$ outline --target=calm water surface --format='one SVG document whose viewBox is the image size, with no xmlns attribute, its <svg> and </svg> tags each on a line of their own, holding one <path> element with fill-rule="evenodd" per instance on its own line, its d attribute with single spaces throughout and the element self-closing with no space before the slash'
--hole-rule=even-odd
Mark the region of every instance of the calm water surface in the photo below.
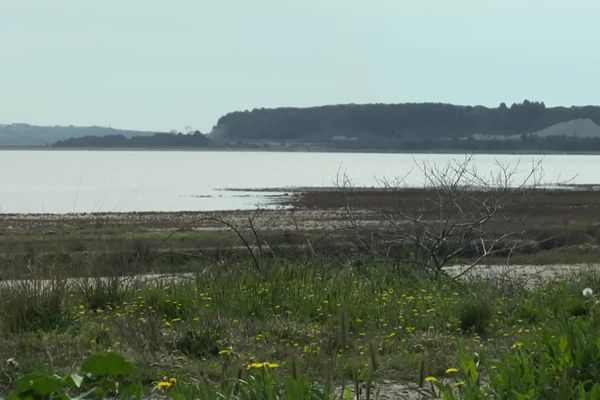
<svg viewBox="0 0 600 400">
<path fill-rule="evenodd" d="M 405 183 L 410 186 L 421 186 L 425 179 L 414 167 L 416 162 L 427 161 L 443 164 L 452 159 L 464 159 L 464 154 L 391 154 L 355 153 L 246 152 L 144 151 L 36 151 L 0 150 L 0 213 L 164 211 L 248 209 L 267 205 L 281 191 L 271 192 L 231 191 L 227 189 L 254 188 L 332 187 L 339 172 L 346 173 L 356 186 L 378 186 L 378 179 L 408 175 Z M 486 173 L 495 170 L 495 161 L 515 166 L 519 162 L 519 171 L 526 172 L 532 163 L 543 158 L 544 180 L 549 183 L 570 179 L 577 184 L 600 184 L 600 155 L 478 155 L 474 158 L 479 172 Z"/>
</svg>

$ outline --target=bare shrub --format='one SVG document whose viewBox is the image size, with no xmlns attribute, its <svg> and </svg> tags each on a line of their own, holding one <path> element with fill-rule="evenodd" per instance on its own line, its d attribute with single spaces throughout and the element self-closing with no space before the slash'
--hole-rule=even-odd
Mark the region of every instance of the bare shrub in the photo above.
<svg viewBox="0 0 600 400">
<path fill-rule="evenodd" d="M 460 160 L 452 160 L 444 165 L 423 162 L 415 166 L 426 178 L 425 186 L 417 192 L 413 189 L 413 198 L 408 205 L 401 197 L 411 191 L 402 185 L 403 179 L 381 180 L 385 192 L 397 192 L 396 200 L 374 207 L 364 204 L 356 207 L 356 200 L 361 198 L 354 195 L 354 187 L 345 175 L 338 180 L 338 187 L 346 194 L 345 222 L 354 233 L 357 242 L 363 251 L 410 265 L 413 270 L 434 277 L 445 275 L 444 266 L 459 258 L 468 258 L 470 262 L 460 275 L 465 274 L 485 258 L 494 255 L 508 257 L 518 248 L 525 244 L 518 238 L 523 231 L 498 229 L 510 209 L 514 209 L 517 204 L 530 200 L 535 194 L 540 185 L 542 175 L 541 162 L 534 163 L 523 174 L 518 163 L 512 166 L 497 163 L 496 173 L 488 175 L 479 173 L 474 163 L 473 156 Z"/>
</svg>

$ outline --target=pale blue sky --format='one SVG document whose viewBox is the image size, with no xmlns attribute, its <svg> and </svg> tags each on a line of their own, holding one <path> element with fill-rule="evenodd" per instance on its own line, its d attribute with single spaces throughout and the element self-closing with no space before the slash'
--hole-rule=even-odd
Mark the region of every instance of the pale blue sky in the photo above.
<svg viewBox="0 0 600 400">
<path fill-rule="evenodd" d="M 600 2 L 593 0 L 373 0 L 369 1 L 347 0 L 169 0 L 0 0 L 0 123 L 23 122 L 38 124 L 110 125 L 121 128 L 164 130 L 192 127 L 207 132 L 220 116 L 230 111 L 263 107 L 296 106 L 348 103 L 440 101 L 463 104 L 495 105 L 528 99 L 545 101 L 547 105 L 600 104 Z"/>
</svg>

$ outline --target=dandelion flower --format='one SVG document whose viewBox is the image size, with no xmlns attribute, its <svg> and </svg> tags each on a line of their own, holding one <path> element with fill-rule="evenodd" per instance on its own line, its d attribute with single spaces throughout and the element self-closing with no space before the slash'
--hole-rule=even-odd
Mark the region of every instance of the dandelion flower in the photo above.
<svg viewBox="0 0 600 400">
<path fill-rule="evenodd" d="M 432 376 L 427 376 L 425 379 L 425 381 L 432 383 L 434 383 L 438 381 L 436 377 Z"/>
<path fill-rule="evenodd" d="M 593 296 L 593 291 L 590 287 L 583 289 L 582 294 L 584 297 L 588 298 Z"/>
<path fill-rule="evenodd" d="M 156 388 L 162 390 L 170 389 L 170 388 L 175 384 L 169 381 L 161 381 L 156 384 Z"/>
<path fill-rule="evenodd" d="M 263 368 L 263 363 L 261 362 L 255 362 L 251 363 L 248 363 L 246 366 L 247 369 L 258 369 Z"/>
<path fill-rule="evenodd" d="M 457 373 L 458 371 L 458 369 L 456 368 L 448 368 L 445 372 L 446 374 Z"/>
<path fill-rule="evenodd" d="M 516 342 L 511 346 L 511 350 L 519 350 L 525 345 L 521 342 Z"/>
<path fill-rule="evenodd" d="M 265 362 L 251 362 L 253 363 L 248 363 L 246 366 L 247 369 L 260 369 L 264 368 L 271 369 L 279 368 L 281 366 L 277 363 Z"/>
</svg>

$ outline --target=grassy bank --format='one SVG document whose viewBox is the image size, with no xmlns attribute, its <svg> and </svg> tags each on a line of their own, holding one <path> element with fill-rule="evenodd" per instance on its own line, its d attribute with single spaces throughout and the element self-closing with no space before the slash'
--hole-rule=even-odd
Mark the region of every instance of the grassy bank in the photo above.
<svg viewBox="0 0 600 400">
<path fill-rule="evenodd" d="M 394 192 L 353 192 L 359 197 L 341 197 L 340 193 L 322 193 L 298 198 L 321 202 L 315 210 L 307 203 L 293 210 L 267 210 L 221 213 L 150 213 L 49 216 L 13 215 L 0 218 L 0 393 L 14 393 L 12 399 L 101 398 L 298 399 L 363 398 L 398 399 L 398 386 L 409 398 L 480 399 L 600 398 L 600 337 L 600 313 L 597 297 L 582 294 L 583 288 L 599 289 L 600 231 L 597 192 L 528 192 L 517 200 L 498 203 L 498 214 L 483 214 L 485 223 L 459 231 L 473 215 L 460 206 L 457 215 L 431 201 L 432 192 L 411 190 Z M 562 264 L 589 263 L 589 269 L 567 269 L 567 279 L 531 280 L 528 276 L 494 273 L 484 278 L 455 281 L 446 274 L 446 266 L 471 264 L 483 251 L 489 264 Z M 485 206 L 489 192 L 462 192 L 463 205 Z M 496 253 L 487 250 L 508 231 L 511 235 Z M 406 217 L 406 210 L 417 212 L 416 218 Z"/>
<path fill-rule="evenodd" d="M 357 235 L 383 235 L 385 229 L 391 232 L 392 252 L 400 259 L 409 258 L 412 250 L 403 249 L 396 226 L 385 224 L 387 215 L 398 215 L 406 210 L 420 212 L 419 217 L 432 221 L 429 225 L 436 229 L 435 221 L 440 214 L 433 201 L 438 194 L 433 190 L 411 189 L 386 190 L 354 189 L 348 192 L 332 190 L 308 191 L 292 198 L 293 209 L 199 213 L 190 212 L 71 215 L 3 215 L 0 219 L 0 279 L 27 278 L 32 267 L 70 276 L 81 276 L 116 273 L 127 274 L 193 271 L 199 259 L 207 263 L 237 261 L 249 255 L 245 243 L 259 252 L 264 251 L 278 258 L 294 259 L 307 254 L 322 254 L 329 258 L 351 259 L 361 252 L 369 251 Z M 519 243 L 511 253 L 511 262 L 521 264 L 555 264 L 596 263 L 600 258 L 600 191 L 586 189 L 571 190 L 543 190 L 527 193 L 524 200 L 509 201 L 499 216 L 485 226 L 487 232 L 498 237 L 507 232 L 516 233 L 510 237 Z M 493 254 L 481 261 L 494 264 L 506 262 L 506 254 Z M 469 251 L 464 251 L 454 262 L 469 263 Z M 450 238 L 446 241 L 448 249 L 458 244 Z M 472 192 L 473 196 L 483 197 L 487 194 Z M 348 205 L 352 210 L 351 218 L 347 209 Z"/>
<path fill-rule="evenodd" d="M 358 258 L 343 264 L 321 258 L 307 258 L 302 261 L 275 260 L 263 264 L 258 272 L 252 263 L 199 265 L 193 278 L 179 281 L 87 280 L 69 285 L 59 279 L 48 282 L 7 282 L 0 288 L 0 358 L 7 361 L 0 365 L 0 392 L 6 393 L 13 389 L 17 378 L 32 371 L 64 374 L 76 371 L 89 355 L 117 351 L 136 366 L 129 379 L 139 383 L 145 393 L 157 393 L 156 384 L 164 378 L 175 378 L 177 383 L 161 393 L 189 398 L 209 398 L 205 391 L 230 390 L 235 379 L 247 379 L 254 371 L 245 367 L 260 361 L 279 365 L 268 372 L 273 378 L 304 377 L 322 389 L 358 381 L 380 384 L 385 380 L 420 383 L 428 375 L 441 381 L 449 367 L 460 369 L 456 379 L 466 382 L 464 356 L 479 353 L 482 376 L 490 375 L 489 368 L 517 347 L 533 350 L 552 337 L 561 337 L 564 322 L 583 324 L 586 332 L 598 332 L 599 307 L 580 293 L 583 287 L 599 287 L 600 277 L 592 273 L 526 290 L 521 282 L 500 279 L 472 282 L 435 281 L 409 275 L 401 269 Z"/>
<path fill-rule="evenodd" d="M 121 227 L 98 227 L 86 225 L 74 231 L 69 229 L 69 223 L 65 221 L 57 227 L 53 222 L 52 228 L 36 225 L 13 232 L 6 229 L 0 233 L 0 278 L 5 280 L 31 277 L 32 272 L 70 276 L 108 275 L 117 273 L 125 275 L 152 273 L 193 272 L 199 263 L 210 265 L 221 261 L 236 262 L 247 258 L 249 253 L 238 235 L 227 227 L 198 224 L 186 229 L 159 229 L 128 225 L 125 218 Z M 298 227 L 288 213 L 266 212 L 254 222 L 263 226 L 256 236 L 249 227 L 247 217 L 253 217 L 251 213 L 233 218 L 248 244 L 256 251 L 261 246 L 265 257 L 293 260 L 310 255 L 319 254 L 345 262 L 358 256 L 365 250 L 359 248 L 354 231 L 348 229 L 342 213 L 325 212 L 321 213 L 301 214 Z M 511 263 L 540 265 L 555 264 L 597 263 L 600 258 L 600 225 L 594 221 L 578 220 L 563 222 L 545 222 L 535 219 L 498 222 L 497 231 L 522 229 L 519 237 L 525 244 L 511 254 Z M 490 264 L 506 264 L 506 255 L 493 255 L 481 261 Z M 459 256 L 454 263 L 469 263 L 472 259 Z M 365 223 L 376 223 L 372 220 Z"/>
</svg>

